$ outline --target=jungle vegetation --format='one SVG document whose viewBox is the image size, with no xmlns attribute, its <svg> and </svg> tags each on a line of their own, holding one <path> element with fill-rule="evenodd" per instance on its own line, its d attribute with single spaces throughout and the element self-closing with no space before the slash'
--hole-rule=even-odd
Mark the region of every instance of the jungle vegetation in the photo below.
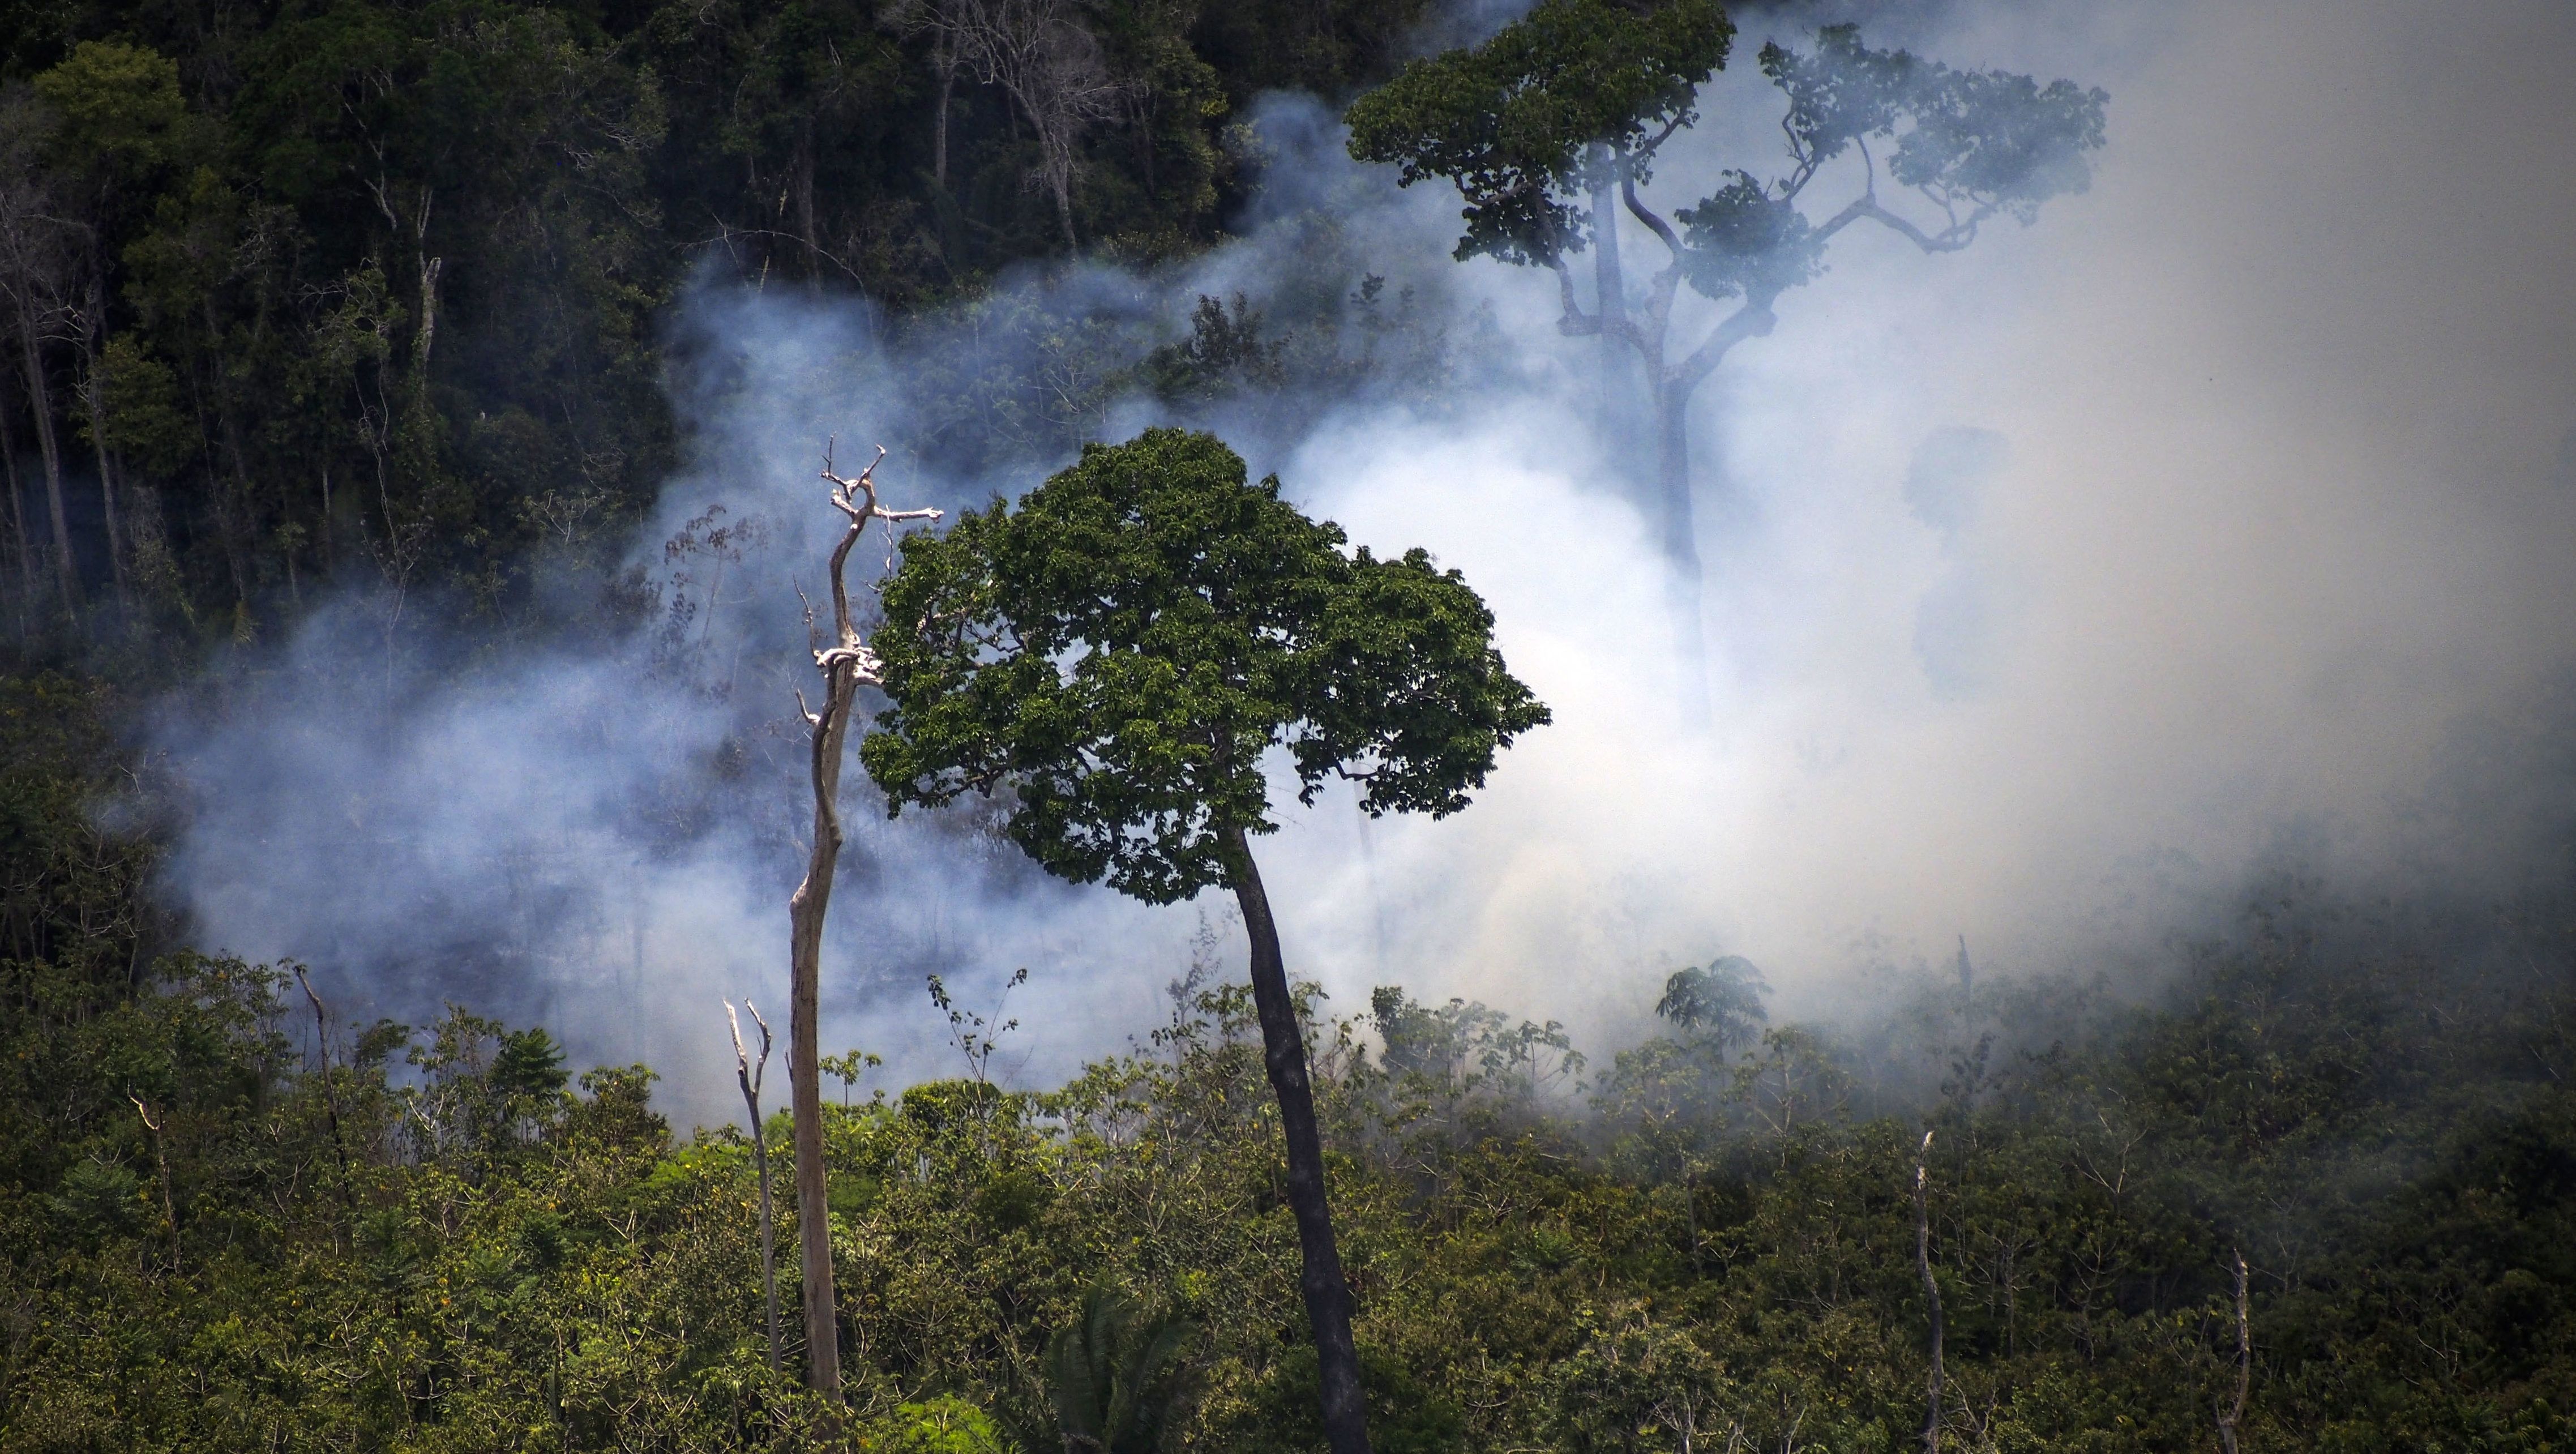
<svg viewBox="0 0 2576 1454">
<path fill-rule="evenodd" d="M 1424 1003 L 1389 985 L 1358 1006 L 1297 994 L 1375 1446 L 1393 1450 L 1907 1449 L 1921 1444 L 1929 1342 L 1917 1234 L 1946 1319 L 1941 1437 L 1953 1449 L 2217 1449 L 2239 1382 L 2232 1259 L 2249 1266 L 2246 1395 L 2229 1435 L 2243 1448 L 2554 1450 L 2576 1436 L 2576 981 L 2564 898 L 2433 907 L 2354 899 L 2287 877 L 2249 897 L 2235 925 L 2175 949 L 2155 992 L 2122 994 L 2086 967 L 2017 979 L 1891 974 L 1877 1016 L 1838 1025 L 1775 1022 L 1757 969 L 1726 956 L 1669 975 L 1656 1034 L 1585 1061 L 1560 1029 L 1473 1002 Z M 12 681 L 0 702 L 0 947 L 0 1449 L 703 1449 L 801 1447 L 812 1425 L 793 1328 L 783 1368 L 767 1356 L 752 1138 L 731 1125 L 677 1133 L 654 1108 L 649 1067 L 570 1068 L 542 1027 L 506 1027 L 456 1006 L 434 1025 L 347 1024 L 280 967 L 150 947 L 167 932 L 144 895 L 151 841 L 101 832 L 91 807 L 121 766 L 98 748 L 108 689 L 53 674 Z M 824 1143 L 850 1439 L 887 1450 L 1320 1449 L 1287 1173 L 1250 990 L 1208 960 L 1176 970 L 1169 1017 L 1063 1086 L 1006 1087 L 985 1073 L 826 1100 Z M 773 1167 L 795 1154 L 783 1110 L 761 1129 Z"/>
<path fill-rule="evenodd" d="M 970 1075 L 828 1099 L 804 1167 L 782 1107 L 756 1129 L 670 1125 L 645 1066 L 572 1067 L 548 1032 L 454 1007 L 430 1024 L 354 1023 L 297 971 L 208 953 L 151 890 L 172 821 L 130 731 L 156 692 L 212 678 L 331 590 L 437 596 L 474 643 L 629 629 L 650 603 L 613 562 L 688 444 L 665 395 L 672 305 L 693 280 L 877 299 L 898 332 L 961 318 L 1082 340 L 1084 327 L 1004 315 L 998 279 L 1080 254 L 1154 266 L 1206 247 L 1259 183 L 1260 151 L 1235 129 L 1261 91 L 1291 86 L 1341 104 L 1400 74 L 1424 7 L 1401 0 L 1024 0 L 141 4 L 0 0 L 0 652 L 0 1450 L 720 1450 L 851 1444 L 891 1451 L 1315 1451 L 1326 1444 L 1290 1176 L 1253 987 L 1206 961 L 1175 966 L 1169 1016 L 1062 1086 L 996 1084 L 987 1025 L 950 1013 Z M 1653 1025 L 1627 1046 L 1587 1046 L 1503 1008 L 1379 988 L 1363 1006 L 1284 978 L 1296 1014 L 1372 1445 L 1390 1454 L 1907 1449 L 2562 1449 L 2576 1437 L 2576 905 L 2557 887 L 2497 900 L 2350 890 L 2284 873 L 2248 892 L 2235 918 L 2132 962 L 1979 978 L 1891 970 L 1863 1013 L 1831 1024 L 1775 1018 L 1759 970 L 1716 946 L 1678 946 Z M 1187 336 L 1084 361 L 1085 399 L 1117 386 L 1187 401 L 1375 368 L 1434 385 L 1457 357 L 1382 280 L 1355 270 L 1315 289 L 1331 331 L 1282 332 L 1239 299 L 1200 299 Z M 964 458 L 1072 454 L 1090 421 L 1029 378 L 953 354 L 922 377 L 934 445 Z M 767 1307 L 763 1242 L 806 1243 L 792 1196 L 764 1238 L 760 1164 L 784 1185 L 819 1172 L 846 1417 L 829 1420 L 805 1388 L 806 1338 Z M 1557 135 L 1535 161 L 1570 228 L 1643 170 Z M 1742 192 L 1675 253 L 1671 284 L 1748 300 L 1806 279 L 1710 273 L 1715 221 L 1779 212 Z M 1456 119 L 1435 67 L 1389 99 Z M 2071 146 L 2089 152 L 2096 99 L 2076 93 Z M 1670 120 L 1682 92 L 1621 107 Z M 793 1257 L 776 1299 L 801 1309 Z"/>
<path fill-rule="evenodd" d="M 1257 183 L 1261 151 L 1243 125 L 1252 98 L 1279 87 L 1343 97 L 1393 69 L 1422 1 L 728 0 L 724 3 L 128 4 L 9 0 L 0 12 L 0 451 L 9 486 L 0 627 L 15 652 L 60 657 L 104 643 L 147 655 L 251 639 L 333 583 L 444 594 L 499 630 L 594 624 L 580 610 L 538 601 L 531 581 L 547 548 L 616 534 L 650 503 L 684 447 L 662 385 L 688 343 L 669 328 L 670 306 L 693 281 L 870 298 L 901 322 L 976 307 L 1003 275 L 1072 253 L 1145 267 L 1204 249 Z M 949 379 L 999 417 L 1046 413 L 1034 378 Z"/>
</svg>

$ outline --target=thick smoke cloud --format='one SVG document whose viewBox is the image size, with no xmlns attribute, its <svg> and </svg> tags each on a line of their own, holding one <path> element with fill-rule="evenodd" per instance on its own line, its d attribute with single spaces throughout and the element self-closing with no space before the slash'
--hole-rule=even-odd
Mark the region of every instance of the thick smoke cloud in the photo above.
<svg viewBox="0 0 2576 1454">
<path fill-rule="evenodd" d="M 169 878 L 208 945 L 311 960 L 353 999 L 414 1018 L 443 995 L 555 1025 L 582 1058 L 652 1060 L 695 1115 L 727 1113 L 719 996 L 784 1007 L 785 913 L 804 807 L 789 693 L 830 518 L 813 486 L 819 445 L 889 443 L 889 502 L 971 504 L 1032 485 L 1052 460 L 950 445 L 1008 435 L 1047 401 L 978 391 L 998 350 L 1069 400 L 1095 385 L 1067 326 L 1112 353 L 1172 337 L 1200 293 L 1272 307 L 1350 259 L 1440 335 L 1447 373 L 1378 366 L 1360 385 L 1287 402 L 1258 394 L 1196 408 L 1309 508 L 1385 549 L 1424 543 L 1488 594 L 1509 660 L 1557 710 L 1463 817 L 1364 824 L 1346 798 L 1288 812 L 1263 854 L 1293 963 L 1353 1011 L 1374 982 L 1473 996 L 1604 1039 L 1631 1031 L 1669 967 L 1742 952 L 1766 968 L 1788 1013 L 1823 1012 L 1860 965 L 1936 958 L 1964 933 L 1986 969 L 2044 968 L 2181 925 L 2284 853 L 2342 875 L 2502 890 L 2566 865 L 2541 850 L 2574 817 L 2563 743 L 2576 638 L 2576 171 L 2563 137 L 2576 14 L 2555 3 L 2121 6 L 1960 7 L 1902 37 L 1945 60 L 2076 77 L 2112 92 L 2111 139 L 2091 190 L 1950 258 L 1855 234 L 1700 397 L 1711 728 L 1684 726 L 1654 550 L 1592 439 L 1592 353 L 1555 337 L 1552 278 L 1447 259 L 1453 201 L 1343 163 L 1328 113 L 1285 97 L 1257 118 L 1272 185 L 1243 239 L 1173 275 L 1023 279 L 968 322 L 902 336 L 863 305 L 702 290 L 683 310 L 674 396 L 695 448 L 632 559 L 694 613 L 620 651 L 460 657 L 388 689 L 384 637 L 365 600 L 326 610 L 222 713 L 170 713 L 161 735 L 200 805 Z M 896 1077 L 941 1073 L 947 1053 L 918 977 L 944 971 L 980 1006 L 1002 973 L 1031 965 L 1006 1053 L 1035 1081 L 1149 1023 L 1212 902 L 1155 912 L 1037 878 L 970 820 L 881 822 L 853 803 L 860 832 L 827 955 L 827 1044 L 889 1051 Z M 1665 196 L 1773 142 L 1771 94 L 1747 65 L 1712 89 L 1702 131 L 1663 168 Z M 739 559 L 664 548 L 692 526 L 759 525 Z M 1133 394 L 1086 417 L 1107 438 L 1173 412 Z M 1075 324 L 1009 327 L 1019 305 Z"/>
</svg>

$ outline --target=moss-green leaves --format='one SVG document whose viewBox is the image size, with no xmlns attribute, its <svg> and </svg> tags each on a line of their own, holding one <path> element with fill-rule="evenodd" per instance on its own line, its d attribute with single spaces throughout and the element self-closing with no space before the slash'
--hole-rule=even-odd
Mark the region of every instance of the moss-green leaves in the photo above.
<svg viewBox="0 0 2576 1454">
<path fill-rule="evenodd" d="M 1492 616 L 1456 571 L 1439 571 L 1421 550 L 1383 562 L 1279 498 L 1276 477 L 1249 483 L 1242 459 L 1212 435 L 1158 428 L 1120 446 L 1095 445 L 1020 503 L 966 514 L 945 536 L 913 535 L 884 591 L 886 623 L 876 636 L 892 707 L 861 746 L 862 761 L 893 807 L 944 802 L 968 790 L 1012 792 L 1011 837 L 1050 871 L 1077 882 L 1102 880 L 1148 902 L 1172 902 L 1225 880 L 1228 835 L 1271 830 L 1264 754 L 1284 746 L 1307 798 L 1336 773 L 1361 781 L 1368 811 L 1455 812 L 1484 780 L 1497 751 L 1548 716 L 1491 645 Z"/>
</svg>

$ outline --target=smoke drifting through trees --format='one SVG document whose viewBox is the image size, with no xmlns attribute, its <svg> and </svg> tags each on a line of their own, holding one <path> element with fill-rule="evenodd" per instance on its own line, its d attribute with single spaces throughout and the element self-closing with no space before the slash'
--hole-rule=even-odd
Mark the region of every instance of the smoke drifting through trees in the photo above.
<svg viewBox="0 0 2576 1454">
<path fill-rule="evenodd" d="M 1457 255 L 1551 268 L 1558 280 L 1562 335 L 1602 339 L 1602 435 L 1615 440 L 1635 425 L 1633 373 L 1642 366 L 1655 444 L 1654 484 L 1638 493 L 1674 580 L 1679 650 L 1694 666 L 1702 653 L 1701 570 L 1687 423 L 1694 394 L 1734 348 L 1772 333 L 1780 296 L 1814 279 L 1835 236 L 1861 221 L 1877 224 L 1931 255 L 1962 250 L 1995 218 L 2034 222 L 2044 201 L 2087 185 L 2090 152 L 2102 146 L 2104 95 L 2067 81 L 1954 69 L 1900 51 L 1872 50 L 1852 24 L 1823 27 L 1804 50 L 1763 43 L 1757 65 L 1780 91 L 1786 170 L 1758 175 L 1743 160 L 1719 174 L 1725 185 L 1667 218 L 1641 199 L 1662 148 L 1697 122 L 1700 91 L 1726 62 L 1735 27 L 1713 2 L 1693 0 L 1640 12 L 1594 0 L 1548 0 L 1484 45 L 1418 63 L 1350 108 L 1353 156 L 1398 164 L 1403 184 L 1450 180 L 1466 203 Z M 1636 292 L 1625 283 L 1621 236 L 1634 221 L 1663 246 L 1665 261 Z M 1857 160 L 1856 196 L 1818 223 L 1801 209 L 1811 183 Z M 1684 286 L 1723 309 L 1714 323 L 1674 315 Z M 1880 171 L 1927 216 L 1928 227 L 1880 202 Z M 1593 253 L 1593 308 L 1580 305 L 1569 255 Z M 1692 671 L 1686 708 L 1700 707 Z"/>
<path fill-rule="evenodd" d="M 1600 1036 L 1641 1015 L 1671 966 L 1740 951 L 1771 975 L 1780 1019 L 1813 1011 L 1826 978 L 1867 960 L 1940 959 L 1965 931 L 1992 977 L 2134 926 L 2163 926 L 2276 850 L 2363 874 L 2423 864 L 2486 882 L 2531 868 L 2533 781 L 2564 782 L 2572 494 L 2549 473 L 2576 394 L 2576 261 L 2564 252 L 2567 162 L 2551 141 L 2576 23 L 2545 5 L 2428 18 L 2406 7 L 2204 6 L 2134 36 L 2118 14 L 1964 10 L 1940 33 L 1885 37 L 1947 62 L 2098 80 L 2117 108 L 2091 193 L 1931 266 L 1899 239 L 1838 254 L 1836 286 L 1785 296 L 1781 330 L 1732 354 L 1730 390 L 1696 406 L 1727 423 L 1726 489 L 1704 497 L 1714 734 L 1682 732 L 1666 690 L 1669 634 L 1650 526 L 1605 489 L 1586 410 L 1589 352 L 1553 352 L 1551 280 L 1445 261 L 1452 208 L 1341 164 L 1317 110 L 1280 102 L 1260 119 L 1278 189 L 1259 233 L 1169 276 L 1090 271 L 1007 289 L 953 329 L 890 335 L 859 306 L 702 292 L 680 325 L 696 343 L 679 391 L 701 464 L 671 484 L 634 560 L 663 570 L 662 545 L 715 506 L 770 528 L 707 596 L 703 551 L 664 578 L 696 611 L 659 677 L 591 658 L 459 659 L 382 718 L 381 636 L 363 601 L 331 607 L 219 716 L 170 722 L 164 736 L 202 795 L 171 880 L 210 945 L 302 956 L 391 1007 L 448 994 L 558 1023 L 579 1057 L 653 1060 L 701 1115 L 724 1115 L 732 1087 L 704 1046 L 704 1007 L 720 993 L 775 995 L 784 820 L 797 801 L 756 659 L 790 653 L 813 439 L 1017 439 L 928 479 L 923 501 L 970 503 L 1035 484 L 1067 433 L 1116 437 L 1173 412 L 1218 426 L 1307 509 L 1375 545 L 1432 541 L 1489 594 L 1505 654 L 1559 714 L 1465 820 L 1375 828 L 1371 890 L 1345 799 L 1292 822 L 1266 869 L 1283 926 L 1345 1009 L 1377 981 L 1472 994 Z M 880 950 L 827 946 L 827 1042 L 921 1036 L 917 973 L 1032 967 L 1033 1079 L 1149 1012 L 1196 918 L 1061 893 L 1014 869 L 966 824 L 886 827 L 853 803 L 850 895 L 915 904 Z M 1202 292 L 1284 325 L 1319 235 L 1352 261 L 1334 301 L 1383 273 L 1380 349 L 1368 386 L 1168 404 L 1103 379 L 1180 331 Z M 1760 77 L 1729 73 L 1707 100 L 1710 153 L 1668 147 L 1659 174 L 1689 195 L 1777 120 Z M 1983 600 L 1974 671 L 1942 671 L 1952 641 L 1936 590 Z M 1932 494 L 1907 482 L 1964 429 L 1999 440 Z M 1393 358 L 1429 338 L 1470 387 Z M 404 638 L 414 668 L 443 661 L 427 632 Z M 1015 331 L 1014 309 L 1065 321 Z"/>
</svg>

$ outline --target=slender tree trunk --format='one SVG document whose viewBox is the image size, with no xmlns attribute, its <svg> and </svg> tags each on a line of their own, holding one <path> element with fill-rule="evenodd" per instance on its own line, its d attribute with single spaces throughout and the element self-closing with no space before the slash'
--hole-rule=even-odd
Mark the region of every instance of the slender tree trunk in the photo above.
<svg viewBox="0 0 2576 1454">
<path fill-rule="evenodd" d="M 782 1367 L 783 1338 L 777 1289 L 773 1185 L 765 1141 L 765 1131 L 759 1122 L 755 1108 L 753 1132 L 754 1159 L 759 1191 L 760 1237 L 765 1318 L 770 1369 L 776 1374 Z"/>
<path fill-rule="evenodd" d="M 1155 108 L 1153 95 L 1147 91 L 1136 103 L 1134 114 L 1144 189 L 1149 202 L 1159 202 L 1154 135 Z"/>
<path fill-rule="evenodd" d="M 956 68 L 953 42 L 943 41 L 933 49 L 940 73 L 934 120 L 933 157 L 934 183 L 942 193 L 947 189 L 949 127 Z"/>
<path fill-rule="evenodd" d="M 167 1232 L 172 1272 L 179 1270 L 181 1258 L 179 1231 L 176 1223 L 173 1184 L 166 1156 L 162 1123 L 155 1119 L 146 1103 L 129 1092 L 129 1099 L 135 1106 L 152 1143 Z"/>
<path fill-rule="evenodd" d="M 1077 250 L 1078 246 L 1070 205 L 1070 174 L 1072 167 L 1071 138 L 1055 139 L 1047 128 L 1032 121 L 1037 126 L 1041 147 L 1047 154 L 1048 179 L 1055 203 L 1061 230 L 1069 252 Z"/>
<path fill-rule="evenodd" d="M 795 1184 L 798 1209 L 808 1387 L 837 1404 L 841 1387 L 834 1277 L 828 1218 L 828 1191 L 821 1109 L 818 1037 L 820 946 L 843 834 L 836 804 L 850 704 L 856 689 L 854 668 L 839 664 L 828 673 L 824 710 L 812 726 L 811 774 L 815 805 L 808 873 L 790 900 L 792 996 L 789 1057 Z"/>
<path fill-rule="evenodd" d="M 354 1233 L 357 1209 L 354 1197 L 354 1181 L 339 1113 L 330 1057 L 328 1020 L 325 1005 L 313 989 L 303 966 L 296 965 L 294 973 L 314 1012 L 316 1024 L 317 1047 L 327 1120 L 339 1173 L 339 1192 L 348 1220 L 347 1226 Z M 340 1234 L 335 1229 L 335 1244 Z"/>
<path fill-rule="evenodd" d="M 1618 232 L 1618 205 L 1611 149 L 1597 145 L 1591 149 L 1596 172 L 1591 201 L 1596 280 L 1596 311 L 1600 320 L 1600 430 L 1605 449 L 1618 454 L 1633 434 L 1635 376 L 1631 342 L 1625 335 L 1627 314 L 1623 267 Z"/>
<path fill-rule="evenodd" d="M 1684 722 L 1694 727 L 1706 725 L 1709 710 L 1706 647 L 1702 620 L 1704 612 L 1704 577 L 1697 542 L 1687 429 L 1690 388 L 1685 382 L 1665 381 L 1655 385 L 1657 468 L 1653 523 L 1667 568 L 1668 611 L 1673 622 L 1675 655 L 1680 667 L 1678 683 Z"/>
<path fill-rule="evenodd" d="M 120 474 L 107 437 L 109 430 L 108 392 L 110 385 L 98 336 L 105 311 L 101 286 L 94 275 L 79 339 L 85 377 L 81 394 L 89 415 L 90 433 L 98 469 L 102 506 L 102 527 L 111 569 L 111 586 L 120 604 L 127 599 L 126 551 L 117 506 Z"/>
<path fill-rule="evenodd" d="M 747 1105 L 758 1189 L 761 1268 L 769 1367 L 774 1374 L 781 1370 L 783 1344 L 776 1278 L 773 1184 L 766 1146 L 765 1125 L 760 1108 L 762 1084 L 772 1048 L 769 1028 L 757 1010 L 746 1001 L 760 1034 L 760 1054 L 756 1065 L 751 1060 L 729 1003 L 727 1009 L 737 1055 L 739 1085 Z"/>
<path fill-rule="evenodd" d="M 831 502 L 849 521 L 829 560 L 835 644 L 815 654 L 826 682 L 822 711 L 804 713 L 810 729 L 814 820 L 808 873 L 790 900 L 792 996 L 789 1065 L 809 1387 L 835 1407 L 842 1399 L 822 1120 L 818 1036 L 820 946 L 843 833 L 837 803 L 847 729 L 860 683 L 877 684 L 876 662 L 853 623 L 844 573 L 847 559 L 871 518 L 896 522 L 940 519 L 938 509 L 884 510 L 878 506 L 873 473 L 885 452 L 853 478 L 833 473 L 831 446 L 827 444 L 821 477 L 832 484 Z"/>
<path fill-rule="evenodd" d="M 1929 1150 L 1934 1137 L 1927 1131 L 1920 1151 L 1914 1179 L 1914 1199 L 1917 1216 L 1917 1263 L 1928 1306 L 1930 1363 L 1927 1387 L 1927 1411 L 1921 1437 L 1927 1454 L 1939 1454 L 1944 1373 L 1943 1358 L 1944 1320 L 1939 1291 L 1928 1256 L 1929 1231 L 1927 1186 Z"/>
<path fill-rule="evenodd" d="M 938 509 L 884 510 L 877 505 L 873 473 L 886 451 L 854 478 L 835 475 L 828 443 L 821 477 L 832 483 L 831 502 L 849 521 L 829 560 L 835 645 L 815 655 L 827 683 L 822 711 L 806 713 L 812 747 L 809 766 L 814 795 L 814 820 L 808 873 L 790 900 L 792 997 L 789 1066 L 809 1387 L 835 1407 L 842 1399 L 821 1106 L 818 1036 L 820 946 L 843 834 L 837 801 L 848 724 L 860 682 L 877 683 L 876 664 L 853 623 L 844 573 L 848 556 L 871 518 L 893 522 L 940 519 Z"/>
<path fill-rule="evenodd" d="M 2217 1423 L 2224 1454 L 2238 1454 L 2240 1426 L 2250 1387 L 2250 1365 L 2251 1355 L 2248 1286 L 2248 1269 L 2240 1250 L 2233 1254 L 2234 1307 L 2237 1342 L 2237 1371 L 2232 1404 L 2220 1413 Z"/>
<path fill-rule="evenodd" d="M 67 619 L 77 622 L 77 584 L 62 481 L 61 462 L 52 416 L 52 400 L 45 373 L 35 320 L 22 314 L 22 363 L 45 475 L 54 546 L 57 581 Z"/>
<path fill-rule="evenodd" d="M 217 370 L 208 389 L 199 386 L 198 412 L 208 471 L 216 502 L 217 534 L 224 550 L 228 573 L 235 587 L 237 617 L 247 609 L 248 585 L 251 575 L 247 555 L 257 547 L 248 539 L 251 492 L 250 478 L 231 393 Z M 223 333 L 210 295 L 203 306 L 202 320 L 207 340 L 218 345 Z M 218 445 L 230 468 L 229 484 L 216 480 Z M 215 423 L 209 431 L 206 421 L 210 413 Z M 392 531 L 390 514 L 386 526 Z"/>
<path fill-rule="evenodd" d="M 808 117 L 798 122 L 793 181 L 799 237 L 806 251 L 808 291 L 819 294 L 823 257 L 816 220 L 814 193 L 815 160 L 812 118 Z"/>
<path fill-rule="evenodd" d="M 1265 1067 L 1280 1108 L 1288 1171 L 1288 1197 L 1299 1231 L 1303 1260 L 1300 1285 L 1318 1355 L 1323 1426 L 1331 1454 L 1368 1454 L 1369 1443 L 1356 1349 L 1351 1331 L 1352 1299 L 1339 1258 L 1330 1217 L 1317 1122 L 1303 1039 L 1285 975 L 1278 935 L 1259 874 L 1241 829 L 1229 832 L 1233 886 L 1251 944 L 1250 977 L 1263 1038 Z"/>
<path fill-rule="evenodd" d="M 1696 641 L 1699 632 L 1696 609 L 1703 572 L 1697 544 L 1687 426 L 1689 388 L 1683 383 L 1666 381 L 1656 388 L 1657 472 L 1654 523 L 1660 545 L 1677 580 L 1687 591 L 1694 609 L 1688 620 L 1689 635 Z"/>
<path fill-rule="evenodd" d="M 13 530 L 18 578 L 18 603 L 22 643 L 32 634 L 32 609 L 36 590 L 34 548 L 29 534 L 24 504 L 24 488 L 20 474 L 9 405 L 5 394 L 0 394 L 0 468 L 5 468 L 5 477 L 10 499 L 10 517 Z M 0 362 L 0 374 L 5 374 L 6 362 Z"/>
<path fill-rule="evenodd" d="M 420 262 L 420 322 L 413 341 L 412 379 L 417 404 L 426 410 L 430 379 L 429 370 L 437 324 L 439 283 L 443 270 L 443 259 L 424 255 Z"/>
</svg>

